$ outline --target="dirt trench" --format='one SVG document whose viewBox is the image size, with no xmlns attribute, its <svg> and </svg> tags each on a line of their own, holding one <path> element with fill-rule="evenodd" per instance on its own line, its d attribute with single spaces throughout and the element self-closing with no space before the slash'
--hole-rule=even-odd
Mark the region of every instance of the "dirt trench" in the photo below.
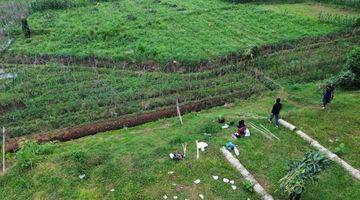
<svg viewBox="0 0 360 200">
<path fill-rule="evenodd" d="M 102 132 L 120 129 L 126 127 L 131 127 L 154 121 L 164 118 L 167 118 L 177 116 L 177 112 L 175 106 L 173 108 L 169 108 L 151 112 L 142 114 L 135 116 L 124 117 L 117 119 L 73 127 L 51 131 L 47 133 L 39 134 L 34 134 L 22 137 L 14 138 L 6 143 L 6 152 L 12 152 L 17 151 L 19 147 L 21 142 L 27 139 L 35 140 L 41 143 L 49 141 L 68 141 L 73 139 L 77 139 L 82 137 L 96 134 Z M 220 97 L 200 101 L 186 104 L 179 106 L 182 113 L 196 112 L 204 109 L 222 105 L 229 102 L 233 97 L 237 97 L 248 98 L 251 94 L 244 92 L 236 94 L 227 95 Z"/>
</svg>

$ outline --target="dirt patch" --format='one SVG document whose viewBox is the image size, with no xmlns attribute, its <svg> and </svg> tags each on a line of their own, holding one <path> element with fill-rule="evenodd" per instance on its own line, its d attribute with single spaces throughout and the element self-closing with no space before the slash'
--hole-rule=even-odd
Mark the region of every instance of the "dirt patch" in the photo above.
<svg viewBox="0 0 360 200">
<path fill-rule="evenodd" d="M 24 140 L 28 139 L 35 140 L 39 142 L 55 141 L 66 141 L 79 138 L 90 135 L 93 135 L 97 133 L 119 129 L 126 127 L 131 127 L 164 118 L 172 117 L 177 116 L 177 112 L 175 106 L 174 108 L 170 108 L 142 114 L 141 115 L 124 117 L 118 119 L 101 122 L 57 130 L 42 134 L 35 134 L 27 136 L 11 139 L 6 145 L 6 151 L 16 151 L 19 147 L 19 143 Z M 181 111 L 182 113 L 195 112 L 211 107 L 223 105 L 228 102 L 228 100 L 234 97 L 241 97 L 246 98 L 250 96 L 250 94 L 245 92 L 241 92 L 243 93 L 238 93 L 201 101 L 196 102 L 187 104 L 180 106 Z"/>
<path fill-rule="evenodd" d="M 25 109 L 26 107 L 26 105 L 22 102 L 14 102 L 5 106 L 0 106 L 0 112 L 4 113 L 11 112 L 14 110 L 18 110 Z"/>
</svg>

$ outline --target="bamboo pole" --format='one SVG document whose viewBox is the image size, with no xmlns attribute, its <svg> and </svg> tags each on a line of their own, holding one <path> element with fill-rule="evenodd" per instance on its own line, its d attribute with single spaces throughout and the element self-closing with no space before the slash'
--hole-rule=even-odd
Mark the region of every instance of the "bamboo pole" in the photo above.
<svg viewBox="0 0 360 200">
<path fill-rule="evenodd" d="M 183 125 L 183 122 L 180 110 L 179 102 L 178 98 L 176 101 L 177 113 L 179 117 L 181 125 Z"/>
<path fill-rule="evenodd" d="M 196 148 L 197 152 L 196 156 L 197 154 L 196 159 L 199 159 L 199 151 L 198 144 L 198 140 L 196 140 Z"/>
</svg>

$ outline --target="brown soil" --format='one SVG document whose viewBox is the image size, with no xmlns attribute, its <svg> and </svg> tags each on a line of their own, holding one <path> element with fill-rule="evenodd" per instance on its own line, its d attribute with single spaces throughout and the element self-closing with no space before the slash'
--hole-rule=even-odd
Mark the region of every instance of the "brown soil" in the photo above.
<svg viewBox="0 0 360 200">
<path fill-rule="evenodd" d="M 142 114 L 137 116 L 133 116 L 125 117 L 117 119 L 74 127 L 62 129 L 57 130 L 42 134 L 35 134 L 16 138 L 12 139 L 6 143 L 6 152 L 15 151 L 19 148 L 19 145 L 23 140 L 28 139 L 35 140 L 39 142 L 55 141 L 66 141 L 79 138 L 86 136 L 93 135 L 98 133 L 107 131 L 114 130 L 126 127 L 131 127 L 164 118 L 172 117 L 177 115 L 176 108 L 170 108 Z M 247 98 L 250 95 L 246 93 L 239 93 L 234 95 L 228 95 L 211 99 L 187 104 L 180 106 L 181 112 L 186 113 L 195 111 L 199 111 L 203 109 L 217 106 L 224 105 L 230 98 L 235 96 L 239 97 L 239 96 Z"/>
</svg>

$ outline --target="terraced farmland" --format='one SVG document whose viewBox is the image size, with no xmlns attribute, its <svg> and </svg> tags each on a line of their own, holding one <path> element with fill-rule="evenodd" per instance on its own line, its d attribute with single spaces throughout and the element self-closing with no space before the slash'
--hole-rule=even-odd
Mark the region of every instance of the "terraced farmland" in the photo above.
<svg viewBox="0 0 360 200">
<path fill-rule="evenodd" d="M 133 1 L 128 0 L 94 4 L 58 10 L 47 10 L 32 13 L 28 20 L 34 33 L 30 39 L 19 37 L 9 51 L 12 55 L 27 55 L 33 57 L 41 55 L 49 55 L 55 57 L 95 58 L 109 60 L 140 63 L 149 61 L 153 61 L 159 64 L 161 68 L 166 68 L 170 62 L 177 61 L 182 67 L 189 68 L 200 61 L 216 59 L 234 53 L 244 53 L 251 47 L 273 44 L 301 38 L 307 36 L 316 36 L 333 33 L 345 28 L 349 24 L 338 24 L 321 22 L 314 16 L 322 10 L 315 4 L 311 4 L 307 7 L 313 8 L 311 13 L 299 14 L 296 10 L 298 4 L 287 6 L 296 8 L 287 12 L 280 12 L 261 5 L 243 4 L 233 4 L 222 0 L 208 1 L 204 0 L 196 1 L 155 1 L 151 0 Z M 345 14 L 339 9 L 331 9 L 327 12 Z M 347 15 L 358 16 L 355 11 L 349 10 Z"/>
</svg>

